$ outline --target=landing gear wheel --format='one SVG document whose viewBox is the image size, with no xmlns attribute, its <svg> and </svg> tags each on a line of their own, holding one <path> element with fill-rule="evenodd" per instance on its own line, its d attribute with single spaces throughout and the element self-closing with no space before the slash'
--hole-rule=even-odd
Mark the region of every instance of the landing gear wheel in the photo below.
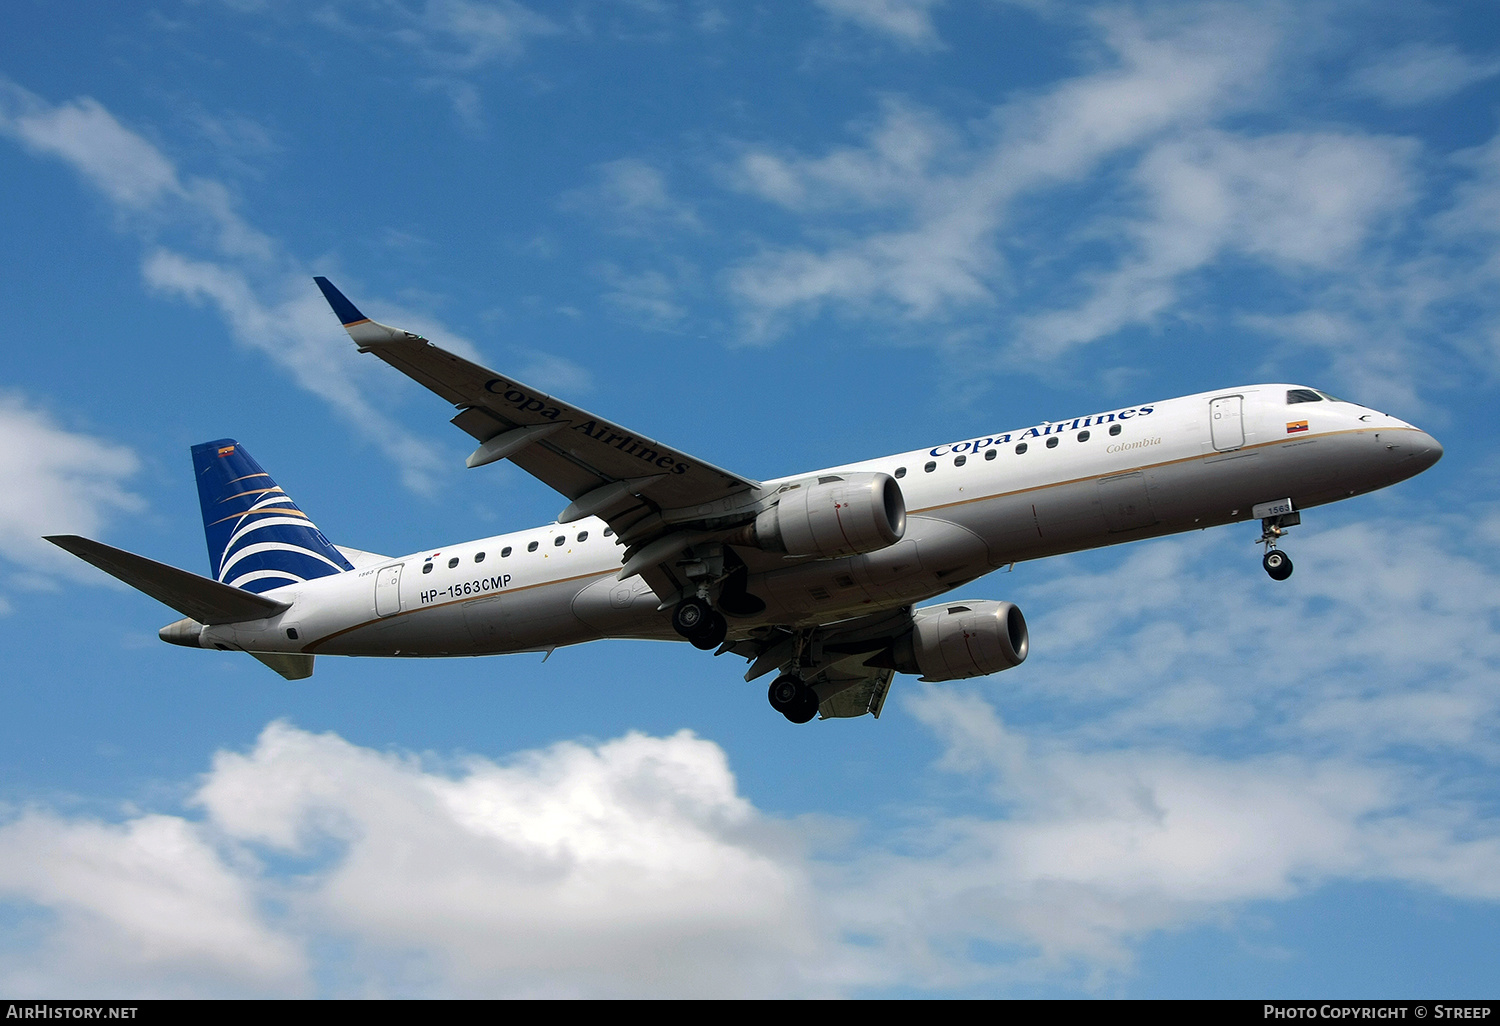
<svg viewBox="0 0 1500 1026">
<path fill-rule="evenodd" d="M 1277 549 L 1267 551 L 1263 559 L 1263 566 L 1268 575 L 1274 580 L 1283 581 L 1290 577 L 1293 571 L 1293 563 L 1285 553 Z"/>
<path fill-rule="evenodd" d="M 799 676 L 791 673 L 787 673 L 779 676 L 772 682 L 768 690 L 768 700 L 775 710 L 784 714 L 795 707 L 799 693 L 806 687 Z"/>
<path fill-rule="evenodd" d="M 678 634 L 690 640 L 701 633 L 714 613 L 707 603 L 698 598 L 690 598 L 682 601 L 675 608 L 672 615 L 672 626 Z"/>
<path fill-rule="evenodd" d="M 790 722 L 800 724 L 809 722 L 818 715 L 819 705 L 817 696 L 813 689 L 804 685 L 799 696 L 797 705 L 784 714 Z"/>
<path fill-rule="evenodd" d="M 788 673 L 778 676 L 772 683 L 768 691 L 768 698 L 773 708 L 780 712 L 792 723 L 805 723 L 817 716 L 819 702 L 815 691 L 804 683 L 796 674 Z"/>
<path fill-rule="evenodd" d="M 708 621 L 693 639 L 693 643 L 703 649 L 716 648 L 724 643 L 724 637 L 729 636 L 729 622 L 714 609 L 708 615 Z"/>
<path fill-rule="evenodd" d="M 689 641 L 694 647 L 705 651 L 714 649 L 721 645 L 727 636 L 727 622 L 723 616 L 714 611 L 710 610 L 709 614 L 700 624 L 697 632 L 689 636 Z"/>
</svg>

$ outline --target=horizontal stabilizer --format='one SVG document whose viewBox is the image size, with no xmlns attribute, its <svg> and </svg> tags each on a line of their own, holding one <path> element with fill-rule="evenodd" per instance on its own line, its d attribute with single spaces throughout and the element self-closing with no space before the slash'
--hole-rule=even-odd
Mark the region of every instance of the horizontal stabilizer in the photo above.
<svg viewBox="0 0 1500 1026">
<path fill-rule="evenodd" d="M 267 618 L 288 609 L 290 604 L 217 582 L 159 562 L 79 536 L 49 536 L 45 539 L 153 598 L 205 625 L 227 624 Z"/>
<path fill-rule="evenodd" d="M 288 680 L 299 680 L 309 678 L 313 673 L 315 656 L 311 654 L 292 653 L 249 652 L 252 656 Z"/>
</svg>

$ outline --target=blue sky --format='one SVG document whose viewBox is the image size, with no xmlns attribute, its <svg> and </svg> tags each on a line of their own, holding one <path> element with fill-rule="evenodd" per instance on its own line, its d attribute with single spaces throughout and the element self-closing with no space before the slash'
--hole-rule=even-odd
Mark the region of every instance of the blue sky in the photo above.
<svg viewBox="0 0 1500 1026">
<path fill-rule="evenodd" d="M 1500 916 L 1500 519 L 1492 425 L 1500 358 L 1500 24 L 1490 3 L 1051 3 L 1046 0 L 812 0 L 796 3 L 168 0 L 150 6 L 10 2 L 0 34 L 0 309 L 9 330 L 0 382 L 0 993 L 36 995 L 431 995 L 1492 996 Z M 677 644 L 605 643 L 536 656 L 421 662 L 321 659 L 312 680 L 289 684 L 247 657 L 168 648 L 153 636 L 174 614 L 38 540 L 75 531 L 202 573 L 206 561 L 187 447 L 237 437 L 337 542 L 392 555 L 550 521 L 564 502 L 508 464 L 464 471 L 468 444 L 438 400 L 351 347 L 310 280 L 326 273 L 366 311 L 736 471 L 762 478 L 1249 380 L 1302 380 L 1420 424 L 1447 446 L 1440 465 L 1393 490 L 1309 512 L 1288 540 L 1298 573 L 1282 586 L 1264 577 L 1248 525 L 1019 566 L 965 589 L 1022 605 L 1034 642 L 1025 665 L 992 678 L 934 686 L 899 678 L 883 719 L 790 726 L 732 663 Z"/>
</svg>

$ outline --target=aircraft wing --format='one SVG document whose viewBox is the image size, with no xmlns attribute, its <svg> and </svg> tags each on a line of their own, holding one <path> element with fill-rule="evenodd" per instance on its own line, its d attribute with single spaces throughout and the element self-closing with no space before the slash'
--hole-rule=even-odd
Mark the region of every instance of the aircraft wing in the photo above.
<svg viewBox="0 0 1500 1026">
<path fill-rule="evenodd" d="M 760 483 L 729 472 L 439 348 L 423 337 L 369 320 L 323 276 L 316 282 L 361 352 L 369 352 L 452 403 L 459 411 L 451 421 L 481 443 L 466 462 L 473 468 L 505 457 L 571 500 L 558 519 L 564 523 L 594 515 L 602 516 L 634 553 L 653 541 L 662 552 L 675 546 L 666 536 L 676 533 L 684 541 L 662 559 L 678 556 L 690 541 L 680 526 L 737 511 Z M 645 555 L 645 565 L 655 565 L 655 549 Z"/>
</svg>

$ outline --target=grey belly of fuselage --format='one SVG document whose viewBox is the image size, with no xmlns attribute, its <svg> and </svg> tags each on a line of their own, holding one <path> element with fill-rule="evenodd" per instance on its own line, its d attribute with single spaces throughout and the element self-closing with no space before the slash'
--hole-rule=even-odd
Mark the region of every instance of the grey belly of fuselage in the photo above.
<svg viewBox="0 0 1500 1026">
<path fill-rule="evenodd" d="M 677 639 L 664 615 L 657 608 L 659 601 L 638 577 L 622 583 L 610 572 L 589 577 L 526 587 L 465 601 L 409 611 L 364 625 L 317 645 L 315 652 L 330 654 L 426 657 L 540 651 L 609 637 Z"/>
<path fill-rule="evenodd" d="M 1424 469 L 1390 448 L 1377 432 L 1370 431 L 1318 436 L 1171 461 L 1122 474 L 1101 476 L 996 498 L 969 512 L 960 507 L 952 511 L 951 518 L 986 537 L 996 566 L 1146 538 L 1251 520 L 1254 505 L 1290 497 L 1299 511 L 1391 485 Z"/>
</svg>

